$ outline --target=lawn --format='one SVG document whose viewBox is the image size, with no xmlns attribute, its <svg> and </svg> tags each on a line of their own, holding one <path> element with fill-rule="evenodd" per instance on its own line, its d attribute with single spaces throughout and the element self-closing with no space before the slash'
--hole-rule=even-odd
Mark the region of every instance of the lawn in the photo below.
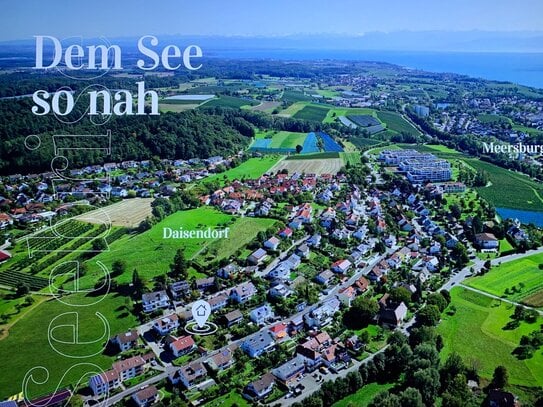
<svg viewBox="0 0 543 407">
<path fill-rule="evenodd" d="M 308 105 L 296 113 L 293 117 L 297 119 L 312 121 L 322 122 L 325 118 L 329 110 L 329 107 L 316 105 Z"/>
<path fill-rule="evenodd" d="M 258 158 L 251 158 L 237 166 L 224 172 L 212 175 L 204 179 L 203 182 L 218 181 L 224 185 L 226 180 L 231 181 L 238 179 L 254 179 L 259 177 L 272 168 L 283 156 L 278 155 L 268 155 Z"/>
<path fill-rule="evenodd" d="M 87 371 L 88 367 L 82 366 L 67 370 L 79 363 L 93 363 L 105 370 L 109 369 L 114 359 L 100 354 L 76 359 L 60 355 L 52 348 L 48 340 L 48 327 L 54 317 L 64 314 L 52 325 L 58 328 L 53 331 L 55 339 L 68 342 L 72 339 L 78 340 L 78 344 L 64 344 L 51 340 L 58 350 L 65 354 L 73 356 L 83 356 L 102 351 L 102 345 L 106 339 L 100 338 L 104 329 L 95 312 L 101 312 L 109 324 L 109 336 L 122 332 L 136 325 L 137 321 L 125 308 L 125 297 L 109 294 L 98 304 L 75 309 L 56 300 L 52 300 L 42 304 L 28 313 L 11 328 L 7 337 L 0 341 L 0 352 L 2 356 L 2 374 L 0 374 L 0 400 L 19 393 L 25 374 L 38 365 L 49 369 L 50 378 L 43 384 L 29 384 L 28 389 L 31 397 L 42 395 L 69 384 L 75 383 Z M 74 311 L 78 314 L 77 337 L 73 338 L 73 332 L 68 328 L 75 326 Z M 44 371 L 38 371 L 34 373 L 35 381 L 45 380 Z M 58 385 L 65 371 L 69 371 L 63 381 Z M 80 295 L 76 296 L 72 295 L 71 300 L 82 299 Z M 81 344 L 99 340 L 96 344 Z M 59 326 L 66 323 L 64 328 Z"/>
<path fill-rule="evenodd" d="M 205 404 L 206 407 L 231 406 L 235 404 L 241 407 L 247 407 L 251 405 L 243 397 L 234 390 L 228 393 Z"/>
<path fill-rule="evenodd" d="M 125 273 L 115 279 L 120 283 L 131 282 L 132 270 L 137 269 L 141 277 L 148 279 L 166 273 L 178 248 L 184 247 L 186 258 L 193 258 L 207 247 L 211 249 L 218 246 L 221 251 L 215 259 L 229 256 L 239 248 L 255 237 L 258 231 L 267 229 L 274 221 L 265 219 L 233 217 L 209 207 L 201 207 L 197 209 L 176 212 L 155 225 L 149 230 L 141 234 L 125 236 L 112 244 L 110 252 L 104 252 L 93 258 L 92 262 L 101 261 L 110 269 L 114 261 L 118 259 L 124 259 L 127 265 Z M 229 238 L 219 242 L 205 239 L 163 239 L 163 227 L 169 227 L 177 229 L 182 226 L 184 230 L 192 230 L 230 227 Z M 86 286 L 96 281 L 96 275 L 90 271 L 80 279 L 80 284 Z"/>
<path fill-rule="evenodd" d="M 470 278 L 466 282 L 466 284 L 477 289 L 518 302 L 522 301 L 543 291 L 543 270 L 540 270 L 538 266 L 543 263 L 543 254 L 536 254 L 496 266 L 483 276 Z M 543 300 L 538 303 L 531 303 L 530 305 L 543 307 Z M 516 287 L 518 290 L 511 292 L 512 287 Z M 505 294 L 506 289 L 510 290 L 510 294 Z"/>
<path fill-rule="evenodd" d="M 385 384 L 371 383 L 365 385 L 355 393 L 333 404 L 333 407 L 348 407 L 363 406 L 367 406 L 378 393 L 389 390 L 390 388 L 394 387 L 394 384 L 387 383 Z"/>
<path fill-rule="evenodd" d="M 510 330 L 504 329 L 514 311 L 514 306 L 456 286 L 451 292 L 452 303 L 456 308 L 456 313 L 452 316 L 444 313 L 438 331 L 444 338 L 445 345 L 440 355 L 443 361 L 453 351 L 459 353 L 468 365 L 473 364 L 477 366 L 479 375 L 487 380 L 491 379 L 495 367 L 502 364 L 507 368 L 509 375 L 509 384 L 514 385 L 533 387 L 543 385 L 543 355 L 541 351 L 536 352 L 532 358 L 524 360 L 517 359 L 512 353 L 519 344 L 521 336 L 539 329 L 542 319 L 533 324 L 522 323 L 518 328 Z"/>
<path fill-rule="evenodd" d="M 386 123 L 388 129 L 395 131 L 399 133 L 406 133 L 415 136 L 421 135 L 421 133 L 412 125 L 407 121 L 400 115 L 396 113 L 392 112 L 378 111 L 377 116 L 382 122 Z"/>
</svg>

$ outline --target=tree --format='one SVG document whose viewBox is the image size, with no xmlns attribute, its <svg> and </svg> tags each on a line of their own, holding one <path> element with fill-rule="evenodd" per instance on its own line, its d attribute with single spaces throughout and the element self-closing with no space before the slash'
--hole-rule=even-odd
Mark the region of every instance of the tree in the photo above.
<svg viewBox="0 0 543 407">
<path fill-rule="evenodd" d="M 492 380 L 492 386 L 497 389 L 504 389 L 508 384 L 508 372 L 505 366 L 501 365 L 495 368 Z"/>
<path fill-rule="evenodd" d="M 439 308 L 435 305 L 426 305 L 417 315 L 417 320 L 421 325 L 428 326 L 436 326 L 440 319 L 440 313 Z"/>
<path fill-rule="evenodd" d="M 380 393 L 376 395 L 369 405 L 369 407 L 402 407 L 399 397 L 387 391 Z"/>
<path fill-rule="evenodd" d="M 379 310 L 379 307 L 376 301 L 366 297 L 358 296 L 353 302 L 351 307 L 344 315 L 344 321 L 347 326 L 355 329 L 359 329 L 364 327 L 368 325 L 373 319 Z"/>
<path fill-rule="evenodd" d="M 391 290 L 389 294 L 390 294 L 389 298 L 391 302 L 399 303 L 403 302 L 407 305 L 411 300 L 411 292 L 407 289 L 404 287 L 396 287 Z"/>
<path fill-rule="evenodd" d="M 303 146 L 302 146 L 298 144 L 297 146 L 296 144 L 295 150 L 296 148 L 296 153 L 299 154 L 302 152 L 303 148 Z"/>
<path fill-rule="evenodd" d="M 170 268 L 172 275 L 178 278 L 182 279 L 186 279 L 188 276 L 188 263 L 186 259 L 185 260 L 185 255 L 184 248 L 179 248 L 176 253 L 174 257 L 173 262 L 170 266 Z"/>
<path fill-rule="evenodd" d="M 399 397 L 400 401 L 400 405 L 403 407 L 424 407 L 424 405 L 421 394 L 417 389 L 409 387 L 401 393 Z"/>
<path fill-rule="evenodd" d="M 439 308 L 440 313 L 444 311 L 448 305 L 447 301 L 441 293 L 433 293 L 428 296 L 427 300 L 427 304 L 431 305 L 435 305 Z"/>
<path fill-rule="evenodd" d="M 121 275 L 125 272 L 126 268 L 126 262 L 123 260 L 115 260 L 112 265 L 112 276 L 117 276 Z"/>
<path fill-rule="evenodd" d="M 138 271 L 134 268 L 132 275 L 132 284 L 136 295 L 140 295 L 144 286 L 144 282 L 139 275 Z"/>
<path fill-rule="evenodd" d="M 16 295 L 19 297 L 25 296 L 26 295 L 30 292 L 30 288 L 28 284 L 24 283 L 18 283 L 16 290 Z"/>
<path fill-rule="evenodd" d="M 412 382 L 413 386 L 420 391 L 423 400 L 426 405 L 434 405 L 435 400 L 438 395 L 440 384 L 440 378 L 438 370 L 434 368 L 429 368 L 427 369 L 419 370 L 414 373 Z"/>
<path fill-rule="evenodd" d="M 465 375 L 467 371 L 467 368 L 459 354 L 454 352 L 449 355 L 440 371 L 441 381 L 443 390 L 447 390 L 450 385 L 453 381 L 456 376 L 461 375 Z"/>
</svg>

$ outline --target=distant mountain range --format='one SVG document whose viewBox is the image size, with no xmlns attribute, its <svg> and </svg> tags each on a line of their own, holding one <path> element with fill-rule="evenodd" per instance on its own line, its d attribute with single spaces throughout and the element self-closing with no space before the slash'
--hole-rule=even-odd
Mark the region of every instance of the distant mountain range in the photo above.
<svg viewBox="0 0 543 407">
<path fill-rule="evenodd" d="M 281 36 L 201 36 L 179 35 L 162 35 L 155 33 L 161 42 L 166 41 L 182 44 L 194 43 L 206 48 L 219 50 L 284 49 L 313 50 L 317 49 L 354 50 L 413 51 L 481 52 L 543 52 L 543 31 L 522 31 L 504 32 L 482 31 L 399 31 L 390 33 L 380 32 L 373 32 L 357 35 L 307 34 L 296 34 Z M 0 48 L 4 50 L 16 48 L 23 49 L 33 45 L 33 39 L 6 42 L 0 42 Z M 132 37 L 107 39 L 113 43 L 125 46 L 135 45 L 136 39 Z"/>
</svg>

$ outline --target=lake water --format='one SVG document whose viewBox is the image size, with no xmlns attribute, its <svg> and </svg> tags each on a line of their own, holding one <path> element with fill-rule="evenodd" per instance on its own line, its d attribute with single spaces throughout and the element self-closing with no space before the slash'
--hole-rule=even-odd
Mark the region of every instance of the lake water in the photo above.
<svg viewBox="0 0 543 407">
<path fill-rule="evenodd" d="M 217 57 L 259 59 L 306 60 L 325 59 L 371 61 L 386 62 L 410 68 L 420 69 L 431 72 L 445 72 L 461 74 L 479 78 L 502 81 L 507 81 L 543 89 L 543 53 L 467 52 L 424 52 L 356 50 L 325 50 L 271 49 L 249 49 L 209 49 L 208 55 Z"/>
<path fill-rule="evenodd" d="M 538 226 L 543 227 L 543 212 L 527 211 L 523 210 L 519 210 L 507 208 L 496 208 L 496 212 L 503 218 L 517 219 L 521 222 L 527 224 L 532 223 Z"/>
</svg>

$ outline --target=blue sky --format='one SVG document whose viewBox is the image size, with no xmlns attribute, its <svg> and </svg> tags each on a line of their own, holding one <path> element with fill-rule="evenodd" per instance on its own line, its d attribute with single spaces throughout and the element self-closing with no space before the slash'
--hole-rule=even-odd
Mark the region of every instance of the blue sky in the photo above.
<svg viewBox="0 0 543 407">
<path fill-rule="evenodd" d="M 95 37 L 101 36 L 114 37 L 154 34 L 224 35 L 263 36 L 310 33 L 359 34 L 375 31 L 477 30 L 502 31 L 542 30 L 543 10 L 543 0 L 452 0 L 446 1 L 432 0 L 388 0 L 381 2 L 374 0 L 219 0 L 162 0 L 158 1 L 140 0 L 91 0 L 87 1 L 65 0 L 3 0 L 0 19 L 0 40 L 29 39 L 38 34 L 66 37 L 72 36 Z"/>
</svg>

